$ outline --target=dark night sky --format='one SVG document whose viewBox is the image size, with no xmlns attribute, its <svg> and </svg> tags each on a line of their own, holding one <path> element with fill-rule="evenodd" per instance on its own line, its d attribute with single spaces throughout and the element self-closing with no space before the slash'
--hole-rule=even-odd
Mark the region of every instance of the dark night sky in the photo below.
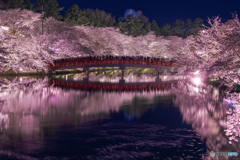
<svg viewBox="0 0 240 160">
<path fill-rule="evenodd" d="M 76 4 L 82 9 L 90 8 L 94 9 L 99 8 L 97 9 L 103 10 L 113 15 L 117 18 L 124 15 L 125 10 L 130 8 L 136 11 L 141 10 L 145 16 L 149 17 L 150 22 L 154 19 L 161 25 L 167 23 L 173 23 L 177 19 L 185 20 L 188 19 L 194 19 L 198 17 L 202 18 L 205 22 L 207 19 L 207 17 L 211 17 L 219 15 L 224 22 L 232 18 L 231 13 L 235 12 L 240 13 L 240 0 L 223 0 L 225 1 L 207 0 L 209 1 L 203 0 L 199 1 L 193 0 L 189 1 L 189 0 L 184 1 L 182 0 L 164 0 L 166 1 L 158 0 L 120 0 L 122 1 L 116 0 L 58 0 L 59 7 L 65 7 L 64 11 L 74 4 Z"/>
</svg>

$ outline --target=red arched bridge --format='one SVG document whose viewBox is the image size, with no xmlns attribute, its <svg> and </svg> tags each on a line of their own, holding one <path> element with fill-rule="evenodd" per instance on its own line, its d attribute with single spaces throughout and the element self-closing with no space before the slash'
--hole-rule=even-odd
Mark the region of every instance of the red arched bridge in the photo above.
<svg viewBox="0 0 240 160">
<path fill-rule="evenodd" d="M 53 79 L 49 80 L 49 85 L 55 84 L 54 85 L 54 86 L 61 87 L 72 88 L 84 90 L 97 90 L 116 91 L 134 91 L 153 90 L 167 90 L 172 88 L 173 87 L 177 87 L 177 81 L 168 81 L 157 83 L 151 82 L 131 83 L 127 83 L 123 84 L 119 83 L 110 83 L 106 82 L 102 83 L 103 82 L 87 82 L 87 83 L 83 81 L 67 81 L 59 79 Z"/>
<path fill-rule="evenodd" d="M 168 59 L 149 57 L 132 57 L 128 56 L 122 57 L 124 56 L 118 57 L 108 56 L 104 56 L 98 57 L 100 56 L 94 56 L 96 57 L 91 57 L 73 58 L 57 60 L 55 60 L 53 64 L 49 63 L 49 68 L 54 74 L 56 70 L 72 69 L 77 68 L 83 68 L 84 71 L 86 71 L 86 76 L 85 81 L 88 81 L 89 75 L 89 68 L 94 67 L 119 67 L 120 70 L 122 70 L 122 76 L 120 82 L 125 83 L 124 79 L 123 78 L 123 70 L 127 67 L 132 67 L 151 68 L 155 68 L 157 77 L 156 80 L 159 80 L 159 72 L 162 68 L 165 69 L 169 69 L 173 67 L 174 63 L 174 61 L 166 60 Z"/>
<path fill-rule="evenodd" d="M 125 57 L 121 58 L 115 57 L 111 58 L 105 58 L 85 57 L 83 58 L 74 58 L 58 60 L 54 61 L 54 64 L 49 63 L 49 69 L 53 71 L 66 69 L 92 67 L 122 67 L 120 66 L 129 67 L 135 67 L 154 68 L 169 68 L 173 67 L 174 63 L 174 61 L 167 60 L 162 58 L 151 58 L 153 59 L 142 58 L 128 57 L 130 58 Z"/>
</svg>

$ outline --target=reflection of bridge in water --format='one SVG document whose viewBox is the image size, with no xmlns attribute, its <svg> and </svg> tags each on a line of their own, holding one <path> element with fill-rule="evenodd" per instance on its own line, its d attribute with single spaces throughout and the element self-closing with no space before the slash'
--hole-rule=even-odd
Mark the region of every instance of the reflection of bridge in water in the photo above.
<svg viewBox="0 0 240 160">
<path fill-rule="evenodd" d="M 55 86 L 62 87 L 73 88 L 85 90 L 97 90 L 116 91 L 135 91 L 154 90 L 167 90 L 172 88 L 173 87 L 177 87 L 177 82 L 179 82 L 175 80 L 158 82 L 147 82 L 127 83 L 123 83 L 125 84 L 120 83 L 100 82 L 93 82 L 77 81 L 69 80 L 67 81 L 63 79 L 53 79 L 49 80 L 49 85 L 50 85 L 54 84 Z"/>
</svg>

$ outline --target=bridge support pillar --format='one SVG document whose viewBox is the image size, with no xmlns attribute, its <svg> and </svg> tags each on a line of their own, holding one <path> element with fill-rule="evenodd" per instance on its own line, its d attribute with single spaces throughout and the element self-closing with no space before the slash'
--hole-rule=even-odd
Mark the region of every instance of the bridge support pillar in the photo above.
<svg viewBox="0 0 240 160">
<path fill-rule="evenodd" d="M 83 70 L 84 72 L 85 70 L 85 77 L 83 79 L 84 82 L 88 82 L 89 80 L 89 68 L 88 67 L 84 67 Z"/>
<path fill-rule="evenodd" d="M 53 70 L 51 72 L 51 77 L 55 77 L 56 76 L 56 72 L 57 71 Z"/>
<path fill-rule="evenodd" d="M 159 73 L 161 69 L 159 68 L 154 69 L 156 70 L 156 77 L 155 81 L 157 82 L 161 82 L 161 79 L 159 77 Z"/>
<path fill-rule="evenodd" d="M 120 84 L 124 84 L 125 83 L 124 76 L 124 72 L 125 66 L 120 66 L 119 68 L 121 71 L 121 79 L 119 81 Z"/>
</svg>

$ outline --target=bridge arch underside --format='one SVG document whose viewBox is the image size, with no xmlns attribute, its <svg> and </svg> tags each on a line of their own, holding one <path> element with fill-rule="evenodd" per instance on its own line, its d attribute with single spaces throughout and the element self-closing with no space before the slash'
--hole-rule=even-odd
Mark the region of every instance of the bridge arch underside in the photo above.
<svg viewBox="0 0 240 160">
<path fill-rule="evenodd" d="M 89 70 L 90 68 L 94 68 L 109 67 L 119 67 L 119 69 L 126 69 L 127 67 L 131 68 L 135 67 L 136 68 L 153 68 L 157 70 L 155 71 L 160 71 L 162 69 L 170 69 L 173 67 L 164 66 L 148 65 L 134 65 L 130 64 L 132 65 L 122 64 L 118 65 L 114 64 L 114 65 L 109 64 L 105 64 L 103 65 L 86 65 L 82 66 L 84 65 L 68 66 L 64 66 L 56 68 L 51 68 L 51 71 L 63 70 L 72 69 L 82 68 L 84 70 Z"/>
<path fill-rule="evenodd" d="M 155 81 L 158 82 L 162 80 L 159 77 L 159 72 L 163 69 L 171 69 L 172 67 L 165 66 L 147 65 L 139 65 L 135 64 L 135 65 L 122 64 L 116 65 L 118 64 L 107 64 L 101 65 L 97 64 L 99 65 L 83 65 L 67 66 L 63 66 L 56 68 L 51 68 L 52 72 L 55 72 L 57 70 L 74 69 L 81 68 L 86 72 L 86 77 L 82 79 L 84 80 L 82 81 L 88 82 L 89 80 L 89 72 L 90 68 L 94 68 L 109 67 L 118 67 L 121 72 L 121 80 L 120 78 L 119 83 L 124 84 L 125 82 L 124 75 L 124 71 L 127 67 L 130 68 L 154 68 L 156 71 L 156 77 Z"/>
</svg>

